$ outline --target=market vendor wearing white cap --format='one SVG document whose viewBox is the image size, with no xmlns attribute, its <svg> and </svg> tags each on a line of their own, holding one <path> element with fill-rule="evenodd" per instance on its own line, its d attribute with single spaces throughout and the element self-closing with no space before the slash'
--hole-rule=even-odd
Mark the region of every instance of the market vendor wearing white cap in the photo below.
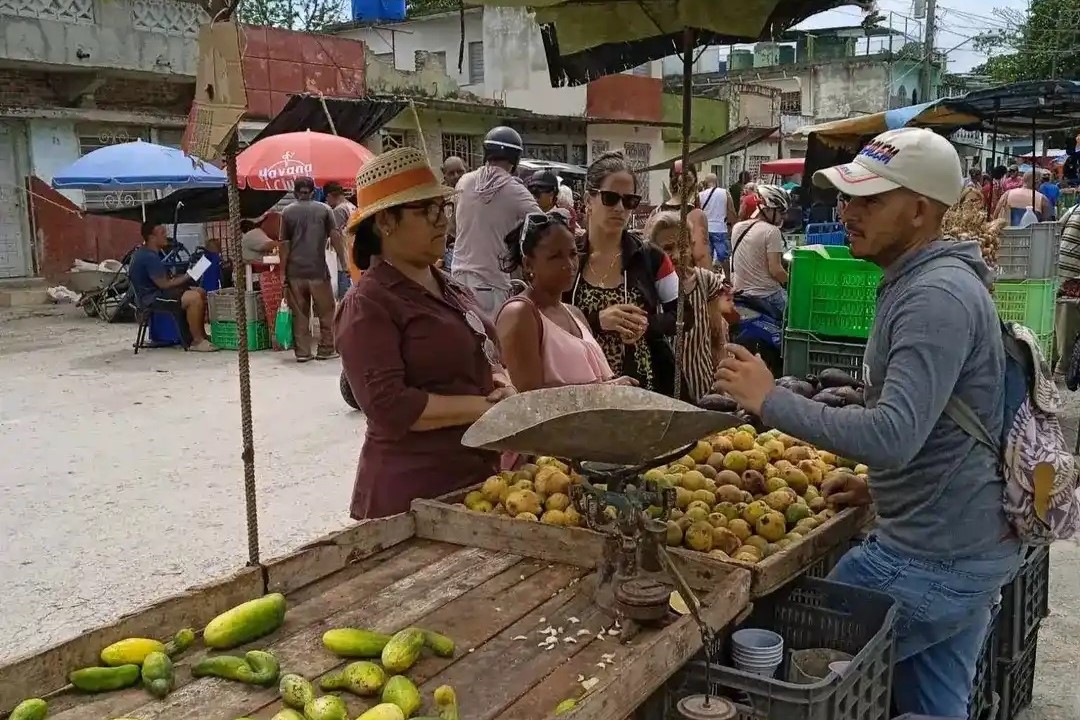
<svg viewBox="0 0 1080 720">
<path fill-rule="evenodd" d="M 993 437 L 1001 435 L 1005 355 L 997 312 L 987 289 L 992 277 L 976 242 L 958 242 L 942 237 L 942 215 L 960 198 L 963 181 L 961 163 L 950 142 L 928 130 L 908 128 L 882 133 L 864 147 L 852 162 L 815 173 L 814 184 L 836 188 L 847 201 L 842 216 L 849 234 L 852 254 L 883 267 L 874 324 L 864 357 L 865 407 L 831 408 L 777 386 L 763 360 L 732 344 L 717 372 L 718 385 L 745 408 L 783 432 L 869 466 L 869 487 L 855 475 L 839 474 L 825 482 L 822 492 L 833 506 L 875 504 L 879 520 L 866 543 L 846 554 L 829 579 L 889 593 L 898 603 L 894 701 L 900 713 L 966 718 L 976 664 L 1000 590 L 1019 566 L 1019 543 L 1012 537 L 1002 507 L 1003 480 L 996 455 L 943 414 L 947 400 L 956 396 L 976 414 Z"/>
</svg>

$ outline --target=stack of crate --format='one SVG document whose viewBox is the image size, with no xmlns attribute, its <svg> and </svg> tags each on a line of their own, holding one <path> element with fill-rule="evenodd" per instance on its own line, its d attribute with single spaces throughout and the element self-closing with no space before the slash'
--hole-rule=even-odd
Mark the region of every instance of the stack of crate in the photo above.
<svg viewBox="0 0 1080 720">
<path fill-rule="evenodd" d="M 809 246 L 793 249 L 789 283 L 787 315 L 783 346 L 784 371 L 786 375 L 806 376 L 830 368 L 841 369 L 858 378 L 862 376 L 864 350 L 875 315 L 877 289 L 882 277 L 881 269 L 869 262 L 853 258 L 848 247 L 841 245 L 814 247 Z"/>
<path fill-rule="evenodd" d="M 999 314 L 1004 321 L 1021 323 L 1031 329 L 1039 338 L 1043 353 L 1048 361 L 1053 359 L 1055 301 L 1058 287 L 1057 281 L 1060 226 L 1054 222 L 1039 222 L 1024 228 L 1010 227 L 1003 230 L 999 239 L 996 278 L 993 289 L 993 295 Z"/>
<path fill-rule="evenodd" d="M 239 331 L 236 315 L 236 289 L 230 288 L 207 293 L 212 343 L 221 349 L 237 349 L 239 345 Z M 248 350 L 252 351 L 270 349 L 270 334 L 261 294 L 257 292 L 247 291 L 244 295 L 246 319 L 246 333 Z"/>
</svg>

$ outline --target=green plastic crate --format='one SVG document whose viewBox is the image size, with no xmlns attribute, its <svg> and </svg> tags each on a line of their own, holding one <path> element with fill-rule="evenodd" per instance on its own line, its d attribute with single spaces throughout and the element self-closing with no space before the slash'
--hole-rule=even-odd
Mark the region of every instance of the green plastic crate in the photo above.
<svg viewBox="0 0 1080 720">
<path fill-rule="evenodd" d="M 1057 289 L 1057 280 L 999 281 L 993 284 L 992 294 L 1000 317 L 1005 321 L 1019 323 L 1029 328 L 1036 334 L 1041 335 L 1054 332 L 1054 318 Z"/>
<path fill-rule="evenodd" d="M 869 335 L 876 309 L 877 290 L 882 278 L 882 270 L 868 261 L 853 259 L 847 246 L 824 246 L 818 248 L 804 247 L 793 250 L 787 313 L 787 328 L 821 336 L 866 339 Z"/>
<path fill-rule="evenodd" d="M 810 374 L 816 375 L 826 369 L 833 368 L 845 371 L 857 379 L 862 379 L 863 371 L 863 360 L 866 346 L 866 342 L 841 342 L 831 338 L 824 339 L 811 333 L 787 329 L 784 334 L 783 343 L 783 354 L 784 374 L 804 377 Z"/>
<path fill-rule="evenodd" d="M 239 337 L 237 331 L 237 323 L 228 321 L 211 321 L 211 342 L 219 348 L 233 350 L 238 349 L 239 343 Z M 271 348 L 270 336 L 266 321 L 247 322 L 247 339 L 249 351 L 265 350 Z"/>
</svg>

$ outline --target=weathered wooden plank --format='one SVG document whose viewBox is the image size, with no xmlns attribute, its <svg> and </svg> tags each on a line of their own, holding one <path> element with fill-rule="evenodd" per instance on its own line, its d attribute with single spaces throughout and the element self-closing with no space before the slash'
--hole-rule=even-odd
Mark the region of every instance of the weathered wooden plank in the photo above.
<svg viewBox="0 0 1080 720">
<path fill-rule="evenodd" d="M 364 627 L 383 632 L 392 632 L 415 623 L 420 618 L 520 562 L 520 556 L 471 548 L 465 548 L 389 586 L 352 607 L 335 613 L 291 636 L 270 644 L 265 648 L 274 653 L 285 670 L 311 677 L 327 672 L 339 664 L 339 660 L 321 646 L 321 635 L 326 629 L 345 626 Z M 203 678 L 195 681 L 176 691 L 163 701 L 148 703 L 131 712 L 128 717 L 152 720 L 232 720 L 273 701 L 277 689 L 261 689 L 214 678 Z"/>
<path fill-rule="evenodd" d="M 368 597 L 461 549 L 457 545 L 417 541 L 403 544 L 356 564 L 355 568 L 366 568 L 367 572 L 334 585 L 322 593 L 303 602 L 295 603 L 289 597 L 289 609 L 282 627 L 269 636 L 230 651 L 230 654 L 241 654 L 247 650 L 261 648 L 290 636 L 334 613 L 351 607 L 358 597 Z M 111 718 L 128 716 L 129 712 L 146 704 L 151 699 L 140 687 L 127 690 L 88 696 L 73 690 L 50 700 L 50 717 L 54 720 L 78 720 L 82 718 Z M 201 645 L 185 654 L 176 662 L 176 687 L 180 688 L 191 682 L 190 668 L 209 653 Z"/>
<path fill-rule="evenodd" d="M 100 649 L 124 637 L 153 637 L 166 640 L 178 629 L 185 627 L 201 628 L 216 615 L 235 605 L 263 594 L 262 572 L 256 568 L 246 568 L 217 583 L 194 587 L 182 593 L 165 599 L 135 613 L 34 654 L 16 660 L 0 668 L 0 712 L 6 712 L 27 697 L 36 697 L 59 689 L 67 684 L 67 675 L 74 668 L 98 664 Z"/>
<path fill-rule="evenodd" d="M 417 536 L 462 545 L 506 550 L 524 556 L 594 568 L 602 557 L 604 538 L 603 534 L 584 528 L 573 528 L 521 521 L 503 516 L 476 512 L 432 500 L 417 500 L 412 503 L 412 511 L 415 516 Z M 732 565 L 693 551 L 670 547 L 669 552 L 674 563 L 692 588 L 709 591 L 732 571 Z"/>
<path fill-rule="evenodd" d="M 568 662 L 586 645 L 582 642 L 566 643 L 560 639 L 584 628 L 594 635 L 612 622 L 594 603 L 585 583 L 579 583 L 558 594 L 476 650 L 423 684 L 420 692 L 427 699 L 439 685 L 447 684 L 456 688 L 462 716 L 471 720 L 490 720 L 499 716 L 503 710 L 531 691 L 532 687 L 558 667 Z M 537 647 L 544 636 L 540 631 L 549 627 L 563 628 L 563 634 L 552 649 Z"/>
<path fill-rule="evenodd" d="M 661 629 L 645 629 L 632 639 L 630 644 L 621 644 L 614 637 L 606 642 L 595 640 L 569 662 L 552 673 L 500 716 L 500 720 L 528 720 L 546 718 L 563 699 L 582 696 L 582 688 L 577 677 L 596 678 L 601 681 L 582 698 L 571 717 L 583 720 L 622 720 L 630 715 L 659 687 L 702 648 L 700 630 L 692 617 L 686 616 Z M 702 618 L 711 628 L 718 629 L 731 623 L 749 603 L 750 576 L 747 572 L 729 578 L 703 600 Z M 605 668 L 596 666 L 603 661 Z"/>
<path fill-rule="evenodd" d="M 489 640 L 577 579 L 585 570 L 567 565 L 550 565 L 541 560 L 526 559 L 417 621 L 415 625 L 445 633 L 455 641 L 457 649 L 453 658 L 441 658 L 427 652 L 407 673 L 410 680 L 419 685 L 472 654 Z M 364 699 L 342 694 L 349 708 L 349 717 L 356 717 L 376 703 L 378 699 Z M 256 718 L 269 718 L 283 706 L 276 701 L 250 716 Z"/>
<path fill-rule="evenodd" d="M 344 530 L 332 533 L 309 544 L 292 553 L 265 563 L 268 592 L 279 592 L 287 594 L 305 585 L 332 574 L 345 567 L 407 540 L 414 535 L 414 523 L 411 514 L 404 513 L 381 519 L 361 522 Z"/>
<path fill-rule="evenodd" d="M 452 543 L 484 547 L 502 547 L 529 556 L 593 567 L 602 555 L 603 535 L 592 530 L 540 524 L 525 524 L 505 516 L 475 512 L 437 500 L 416 500 L 412 505 L 418 536 Z M 691 586 L 697 589 L 707 589 L 722 578 L 722 567 L 737 567 L 750 570 L 753 576 L 751 595 L 756 598 L 769 594 L 804 572 L 808 567 L 837 546 L 850 541 L 873 516 L 871 508 L 850 508 L 842 511 L 805 536 L 803 540 L 755 564 L 731 560 L 721 560 L 683 548 L 669 548 L 672 558 Z M 457 496 L 443 496 L 452 499 Z"/>
</svg>

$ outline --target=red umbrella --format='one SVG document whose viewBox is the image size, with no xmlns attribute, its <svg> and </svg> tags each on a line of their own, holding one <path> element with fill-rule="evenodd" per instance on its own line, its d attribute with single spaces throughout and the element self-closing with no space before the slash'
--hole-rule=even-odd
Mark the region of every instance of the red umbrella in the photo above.
<svg viewBox="0 0 1080 720">
<path fill-rule="evenodd" d="M 374 157 L 373 153 L 361 145 L 345 137 L 307 130 L 302 132 L 273 135 L 258 141 L 250 146 L 237 157 L 238 182 L 241 188 L 275 191 L 291 191 L 296 177 L 312 177 L 317 186 L 323 187 L 329 182 L 336 182 L 350 188 L 355 182 L 357 172 L 364 164 Z"/>
<path fill-rule="evenodd" d="M 769 174 L 777 174 L 783 176 L 803 174 L 805 167 L 805 158 L 788 158 L 784 159 L 774 160 L 762 163 L 760 169 L 760 174 L 764 175 Z"/>
</svg>

